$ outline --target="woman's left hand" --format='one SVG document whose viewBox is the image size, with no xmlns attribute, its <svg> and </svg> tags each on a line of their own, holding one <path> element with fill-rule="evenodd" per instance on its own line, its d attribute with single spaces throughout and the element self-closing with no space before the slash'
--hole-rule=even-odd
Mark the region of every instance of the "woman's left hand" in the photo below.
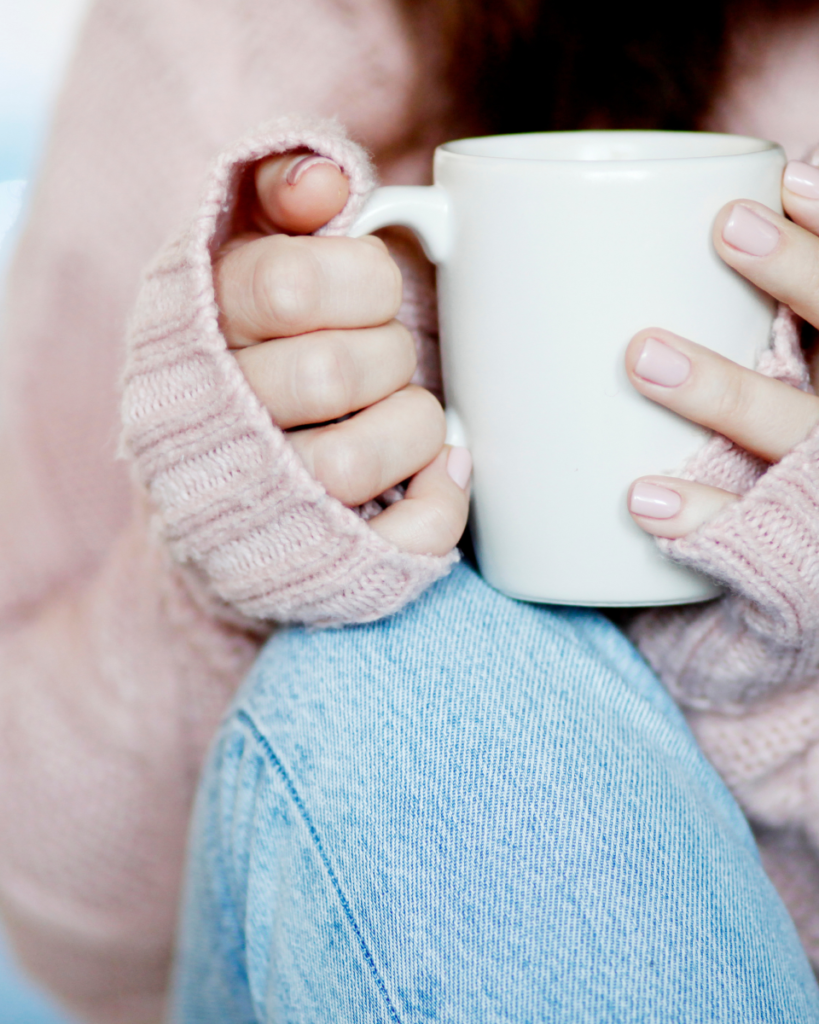
<svg viewBox="0 0 819 1024">
<path fill-rule="evenodd" d="M 755 455 L 774 464 L 807 436 L 819 421 L 819 397 L 738 365 L 697 344 L 661 329 L 648 329 L 633 337 L 626 352 L 626 366 L 631 382 L 643 395 L 688 419 L 720 433 Z M 715 222 L 713 241 L 720 258 L 754 284 L 788 306 L 809 323 L 819 329 L 819 169 L 800 162 L 790 162 L 783 177 L 782 205 L 790 220 L 751 200 L 734 201 L 721 210 Z M 684 536 L 705 523 L 740 496 L 710 486 L 669 477 L 649 476 L 636 480 L 629 493 L 629 508 L 634 519 L 644 530 L 656 536 L 673 539 Z"/>
</svg>

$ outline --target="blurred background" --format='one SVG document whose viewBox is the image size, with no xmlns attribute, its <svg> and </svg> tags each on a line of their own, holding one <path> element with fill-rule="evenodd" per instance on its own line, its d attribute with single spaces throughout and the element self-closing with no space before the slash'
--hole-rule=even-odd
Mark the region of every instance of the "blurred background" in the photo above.
<svg viewBox="0 0 819 1024">
<path fill-rule="evenodd" d="M 39 156 L 47 133 L 51 110 L 89 0 L 0 0 L 0 297 L 9 256 L 24 216 L 28 185 L 36 173 Z M 0 933 L 0 1024 L 60 1024 L 61 1019 L 46 999 L 20 978 L 6 950 Z"/>
<path fill-rule="evenodd" d="M 0 275 L 2 275 L 25 202 L 26 184 L 32 178 L 47 130 L 51 108 L 89 0 L 0 0 Z"/>
</svg>

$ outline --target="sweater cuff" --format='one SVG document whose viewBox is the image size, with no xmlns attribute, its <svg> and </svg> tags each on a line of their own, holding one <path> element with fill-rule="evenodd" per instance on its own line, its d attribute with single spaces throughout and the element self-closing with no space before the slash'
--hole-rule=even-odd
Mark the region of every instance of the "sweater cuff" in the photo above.
<svg viewBox="0 0 819 1024">
<path fill-rule="evenodd" d="M 313 479 L 247 383 L 219 330 L 211 259 L 228 236 L 242 178 L 248 166 L 268 156 L 304 148 L 335 160 L 350 178 L 350 198 L 343 211 L 318 233 L 340 235 L 350 229 L 376 179 L 364 150 L 352 143 L 336 123 L 309 118 L 284 118 L 271 123 L 222 154 L 211 171 L 197 215 L 185 231 L 163 250 L 147 272 L 128 332 L 122 406 L 123 428 L 121 450 L 130 460 L 155 509 L 154 526 L 163 535 L 175 560 L 192 571 L 217 598 L 251 619 L 293 621 L 325 625 L 370 621 L 397 610 L 446 573 L 457 558 L 455 551 L 446 557 L 410 555 L 387 543 Z"/>
<path fill-rule="evenodd" d="M 748 627 L 760 637 L 766 637 L 782 648 L 796 650 L 813 644 L 819 632 L 819 426 L 779 462 L 763 471 L 744 496 L 690 535 L 661 545 L 668 556 L 712 577 L 727 586 L 732 593 L 722 601 L 733 601 Z"/>
</svg>

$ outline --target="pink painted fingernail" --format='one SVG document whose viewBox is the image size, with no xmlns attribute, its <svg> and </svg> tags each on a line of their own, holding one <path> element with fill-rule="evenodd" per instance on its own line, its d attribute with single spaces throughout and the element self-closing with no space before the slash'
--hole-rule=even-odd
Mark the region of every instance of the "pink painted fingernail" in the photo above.
<svg viewBox="0 0 819 1024">
<path fill-rule="evenodd" d="M 657 519 L 670 519 L 679 512 L 682 503 L 680 495 L 676 492 L 665 487 L 646 481 L 639 481 L 633 485 L 629 497 L 629 508 L 632 513 Z"/>
<path fill-rule="evenodd" d="M 447 459 L 447 472 L 451 479 L 463 490 L 465 490 L 469 482 L 472 470 L 472 458 L 468 449 L 464 447 L 452 447 Z"/>
<path fill-rule="evenodd" d="M 819 199 L 819 169 L 807 163 L 800 161 L 790 161 L 786 167 L 783 178 L 783 183 L 788 190 L 802 197 L 810 199 Z"/>
<path fill-rule="evenodd" d="M 669 387 L 678 386 L 688 379 L 691 368 L 690 360 L 682 353 L 657 339 L 649 338 L 644 342 L 642 351 L 635 366 L 635 373 L 645 381 Z"/>
<path fill-rule="evenodd" d="M 309 154 L 297 159 L 290 167 L 287 172 L 285 180 L 287 184 L 292 186 L 296 185 L 306 172 L 316 166 L 322 164 L 330 165 L 340 170 L 340 166 L 333 160 L 324 156 L 313 154 Z"/>
<path fill-rule="evenodd" d="M 780 237 L 778 229 L 771 223 L 743 205 L 737 204 L 733 208 L 728 220 L 723 228 L 722 235 L 725 242 L 750 255 L 757 256 L 768 256 L 776 247 Z"/>
</svg>

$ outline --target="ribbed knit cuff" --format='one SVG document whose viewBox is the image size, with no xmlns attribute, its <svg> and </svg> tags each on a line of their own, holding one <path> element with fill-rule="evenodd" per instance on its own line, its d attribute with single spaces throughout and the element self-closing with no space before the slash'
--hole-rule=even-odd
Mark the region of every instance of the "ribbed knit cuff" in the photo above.
<svg viewBox="0 0 819 1024">
<path fill-rule="evenodd" d="M 800 646 L 819 627 L 819 450 L 819 431 L 815 430 L 775 466 L 749 455 L 722 437 L 715 437 L 688 463 L 683 476 L 743 495 L 742 500 L 729 506 L 695 532 L 677 540 L 657 542 L 665 554 L 708 575 L 730 588 L 726 601 L 738 596 L 755 606 L 747 616 L 774 641 L 785 646 Z M 773 325 L 771 345 L 758 360 L 757 371 L 810 391 L 808 371 L 800 345 L 799 321 L 788 308 L 781 305 Z"/>
<path fill-rule="evenodd" d="M 706 574 L 729 587 L 732 594 L 722 600 L 744 599 L 752 604 L 745 614 L 748 625 L 784 647 L 798 647 L 815 642 L 819 633 L 819 427 L 779 462 L 763 472 L 740 501 L 732 504 L 694 533 L 662 545 L 669 556 Z"/>
<path fill-rule="evenodd" d="M 726 586 L 726 595 L 703 605 L 653 609 L 634 616 L 628 633 L 678 701 L 686 707 L 738 713 L 780 691 L 806 686 L 816 679 L 819 660 L 819 431 L 818 427 L 776 465 L 769 465 L 741 450 L 723 437 L 715 436 L 691 459 L 682 476 L 744 495 L 695 532 L 677 540 L 657 542 L 666 556 L 702 572 Z M 756 369 L 798 387 L 809 390 L 808 372 L 800 345 L 798 322 L 791 312 L 782 306 L 775 322 L 771 347 L 762 354 Z"/>
<path fill-rule="evenodd" d="M 211 171 L 197 217 L 179 238 L 166 247 L 148 271 L 130 324 L 122 403 L 123 429 L 121 452 L 132 461 L 137 479 L 146 488 L 155 509 L 155 526 L 166 539 L 174 559 L 191 570 L 219 598 L 248 618 L 332 625 L 372 620 L 397 610 L 446 573 L 457 558 L 405 554 L 383 540 L 357 515 L 330 496 L 311 476 L 248 385 L 219 330 L 212 275 L 212 257 L 227 237 L 242 176 L 249 165 L 270 155 L 303 148 L 334 159 L 350 178 L 350 198 L 343 211 L 318 233 L 340 235 L 350 228 L 376 181 L 366 154 L 348 139 L 338 124 L 307 118 L 281 118 L 222 154 Z"/>
</svg>

